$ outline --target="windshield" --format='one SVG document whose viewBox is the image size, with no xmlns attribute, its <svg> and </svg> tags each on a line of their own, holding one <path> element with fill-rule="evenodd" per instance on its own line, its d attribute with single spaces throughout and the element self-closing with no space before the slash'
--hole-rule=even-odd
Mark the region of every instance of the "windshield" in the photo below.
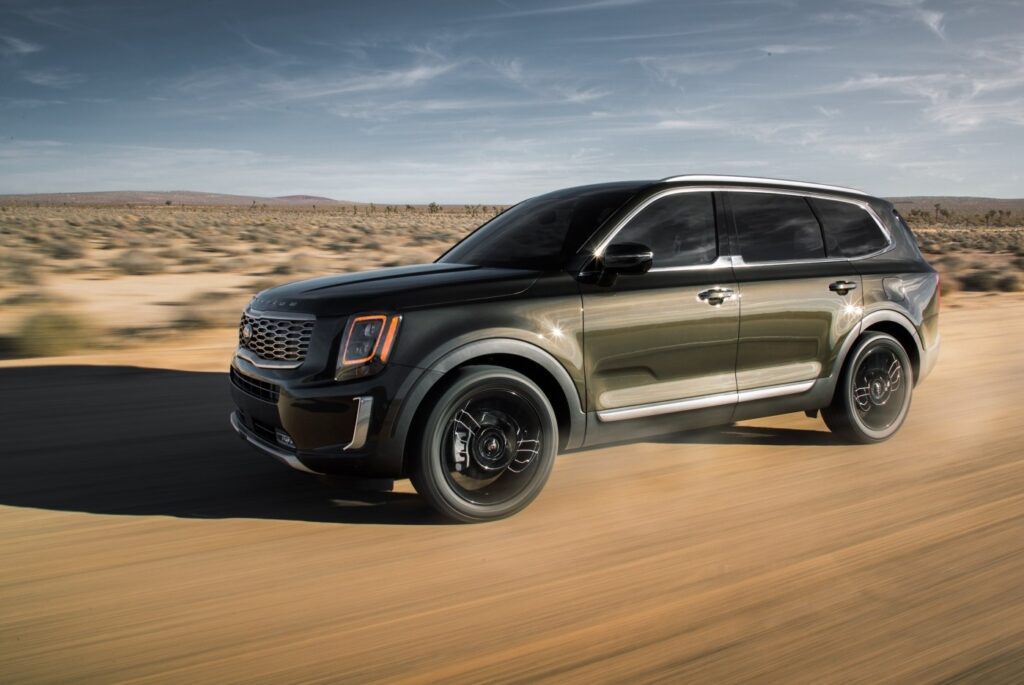
<svg viewBox="0 0 1024 685">
<path fill-rule="evenodd" d="M 479 228 L 441 257 L 438 261 L 492 267 L 549 270 L 560 269 L 590 235 L 613 213 L 628 201 L 642 185 L 629 183 L 572 188 L 532 198 L 512 207 Z"/>
</svg>

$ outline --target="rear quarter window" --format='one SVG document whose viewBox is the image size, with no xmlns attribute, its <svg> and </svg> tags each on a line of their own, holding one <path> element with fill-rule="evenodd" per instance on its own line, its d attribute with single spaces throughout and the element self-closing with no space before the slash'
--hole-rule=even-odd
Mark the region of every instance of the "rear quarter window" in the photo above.
<svg viewBox="0 0 1024 685">
<path fill-rule="evenodd" d="M 878 224 L 865 209 L 858 205 L 847 202 L 810 198 L 810 202 L 822 225 L 826 250 L 829 257 L 861 257 L 878 251 L 888 246 L 888 241 Z"/>
<path fill-rule="evenodd" d="M 820 259 L 825 257 L 821 230 L 815 216 L 803 196 L 770 193 L 736 192 L 729 195 L 742 258 L 747 262 L 764 262 Z"/>
</svg>

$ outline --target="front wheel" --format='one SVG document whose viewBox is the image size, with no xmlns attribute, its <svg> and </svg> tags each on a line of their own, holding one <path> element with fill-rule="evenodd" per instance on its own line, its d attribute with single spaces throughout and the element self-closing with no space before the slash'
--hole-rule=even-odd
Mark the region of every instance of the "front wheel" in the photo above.
<svg viewBox="0 0 1024 685">
<path fill-rule="evenodd" d="M 523 509 L 539 494 L 551 472 L 558 445 L 557 421 L 550 403 L 538 386 L 525 376 L 506 368 L 480 365 L 455 370 L 445 389 L 435 400 L 420 430 L 420 455 L 412 474 L 412 482 L 416 490 L 435 509 L 449 518 L 465 522 L 479 522 L 507 517 Z"/>
<path fill-rule="evenodd" d="M 880 442 L 889 438 L 902 426 L 910 407 L 913 384 L 913 370 L 906 351 L 894 337 L 880 332 L 871 332 L 858 341 L 849 355 L 843 369 L 831 404 L 822 410 L 822 416 L 830 430 L 848 441 L 863 444 Z"/>
</svg>

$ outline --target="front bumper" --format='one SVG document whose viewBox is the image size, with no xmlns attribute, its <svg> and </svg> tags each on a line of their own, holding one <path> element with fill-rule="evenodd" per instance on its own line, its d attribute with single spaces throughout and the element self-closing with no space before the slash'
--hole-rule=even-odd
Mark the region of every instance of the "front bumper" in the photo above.
<svg viewBox="0 0 1024 685">
<path fill-rule="evenodd" d="M 243 425 L 239 412 L 235 411 L 230 414 L 230 423 L 239 436 L 248 442 L 260 451 L 297 470 L 313 474 L 320 473 L 305 466 L 297 457 L 296 453 L 276 446 L 261 438 Z"/>
<path fill-rule="evenodd" d="M 240 436 L 260 451 L 300 471 L 318 474 L 341 474 L 370 477 L 393 477 L 402 471 L 401 455 L 382 454 L 379 437 L 391 395 L 387 383 L 381 378 L 363 383 L 341 384 L 312 380 L 259 369 L 236 357 L 230 371 L 230 390 L 237 409 L 231 416 L 231 425 Z"/>
</svg>

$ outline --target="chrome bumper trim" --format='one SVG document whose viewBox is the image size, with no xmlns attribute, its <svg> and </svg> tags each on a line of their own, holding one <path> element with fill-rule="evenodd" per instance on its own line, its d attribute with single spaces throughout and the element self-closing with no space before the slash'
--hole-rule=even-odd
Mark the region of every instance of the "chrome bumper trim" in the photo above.
<svg viewBox="0 0 1024 685">
<path fill-rule="evenodd" d="M 360 396 L 355 398 L 357 405 L 357 409 L 351 441 L 343 448 L 345 451 L 362 448 L 366 443 L 373 403 L 373 398 L 370 396 Z"/>
<path fill-rule="evenodd" d="M 244 439 L 260 451 L 278 460 L 296 470 L 316 475 L 322 475 L 321 473 L 310 469 L 300 462 L 296 456 L 284 450 L 279 449 L 255 435 L 243 426 L 239 420 L 237 412 L 232 412 L 230 416 L 230 422 L 234 430 Z"/>
</svg>

